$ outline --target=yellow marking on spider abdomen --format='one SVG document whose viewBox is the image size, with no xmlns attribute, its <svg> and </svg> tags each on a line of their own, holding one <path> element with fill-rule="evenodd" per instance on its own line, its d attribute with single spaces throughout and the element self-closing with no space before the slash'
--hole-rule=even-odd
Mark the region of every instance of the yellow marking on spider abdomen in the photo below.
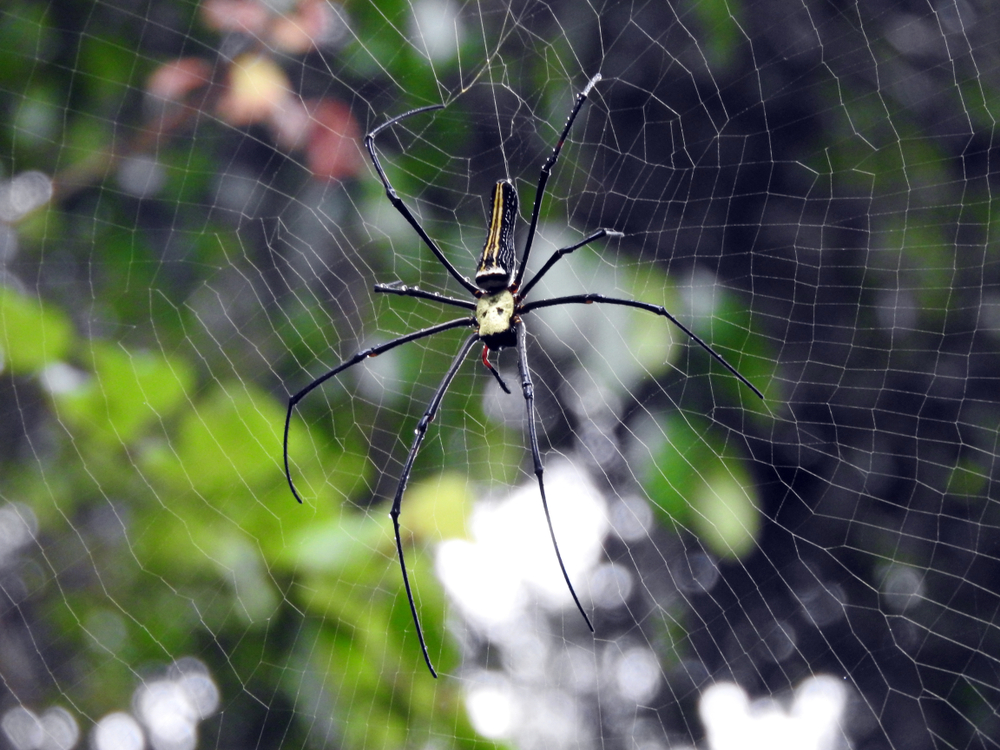
<svg viewBox="0 0 1000 750">
<path fill-rule="evenodd" d="M 480 267 L 495 265 L 500 241 L 503 210 L 503 182 L 497 182 L 492 200 L 492 210 L 487 237 L 483 251 Z"/>
</svg>

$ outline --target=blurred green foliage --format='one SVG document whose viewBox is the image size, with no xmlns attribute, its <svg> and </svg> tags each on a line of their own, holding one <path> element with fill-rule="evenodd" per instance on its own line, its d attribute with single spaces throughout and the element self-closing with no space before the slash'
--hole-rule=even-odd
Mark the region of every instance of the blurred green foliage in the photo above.
<svg viewBox="0 0 1000 750">
<path fill-rule="evenodd" d="M 274 291 L 291 260 L 255 235 L 258 198 L 276 215 L 287 199 L 309 205 L 310 179 L 293 159 L 275 171 L 273 145 L 206 114 L 186 131 L 163 134 L 150 148 L 164 179 L 154 196 L 137 195 L 121 185 L 120 163 L 147 128 L 144 82 L 157 65 L 193 47 L 197 4 L 177 4 L 172 26 L 182 34 L 141 47 L 143 19 L 101 2 L 68 17 L 37 3 L 16 2 L 0 10 L 0 104 L 10 116 L 0 123 L 0 168 L 5 176 L 34 168 L 56 177 L 57 200 L 18 223 L 19 252 L 6 269 L 12 282 L 0 289 L 0 347 L 17 459 L 6 459 L 2 499 L 27 504 L 39 518 L 40 579 L 31 589 L 44 701 L 70 704 L 91 720 L 125 707 L 144 666 L 196 653 L 220 682 L 233 723 L 258 721 L 262 737 L 278 715 L 256 713 L 275 696 L 308 718 L 332 716 L 338 745 L 367 748 L 480 743 L 468 723 L 456 684 L 426 675 L 403 592 L 384 500 L 421 410 L 457 347 L 458 335 L 384 355 L 390 389 L 371 397 L 355 373 L 313 395 L 295 414 L 289 441 L 294 473 L 308 503 L 296 507 L 281 472 L 281 441 L 287 391 L 377 330 L 381 340 L 455 316 L 413 299 L 381 299 L 346 314 L 319 280 L 298 271 L 288 273 L 289 289 Z M 471 365 L 460 372 L 413 474 L 402 518 L 430 654 L 445 675 L 460 668 L 457 646 L 447 633 L 445 596 L 433 580 L 432 544 L 443 536 L 461 536 L 476 487 L 521 480 L 526 451 L 521 432 L 484 413 L 481 392 L 493 382 Z M 657 412 L 662 436 L 642 481 L 665 521 L 697 530 L 721 554 L 743 555 L 753 544 L 759 521 L 744 456 L 687 413 Z M 460 80 L 459 58 L 487 64 L 478 33 L 462 41 L 456 59 L 432 66 L 398 36 L 408 26 L 409 2 L 349 5 L 355 37 L 338 50 L 334 91 L 395 110 L 442 100 L 441 83 Z M 407 124 L 422 136 L 401 150 L 387 137 L 386 169 L 400 194 L 432 205 L 441 182 L 447 196 L 465 195 L 470 125 L 458 99 L 447 112 Z M 364 173 L 360 183 L 333 187 L 353 266 L 431 286 L 446 276 L 407 227 L 378 236 L 367 215 L 389 211 L 381 186 Z M 614 355 L 596 334 L 572 355 L 584 370 L 609 366 L 624 396 L 641 383 L 666 376 L 685 349 L 667 323 L 625 311 L 604 333 L 622 337 Z M 749 312 L 724 294 L 698 324 L 698 331 L 771 396 L 774 361 Z M 684 373 L 699 383 L 696 400 L 761 410 L 732 378 L 694 356 Z M 675 309 L 683 303 L 664 273 L 652 265 L 621 273 L 609 288 Z M 569 95 L 563 69 L 573 50 L 567 42 L 529 72 L 551 91 L 556 120 L 539 129 L 548 140 Z M 427 209 L 429 231 L 466 271 L 461 226 Z M 305 719 L 282 735 L 286 747 L 318 742 Z M 250 184 L 245 206 L 219 208 L 234 192 L 230 170 Z M 542 217 L 566 225 L 563 206 L 550 200 Z M 703 21 L 733 23 L 706 5 Z M 454 145 L 457 161 L 441 163 Z M 525 408 L 516 393 L 509 409 Z"/>
</svg>

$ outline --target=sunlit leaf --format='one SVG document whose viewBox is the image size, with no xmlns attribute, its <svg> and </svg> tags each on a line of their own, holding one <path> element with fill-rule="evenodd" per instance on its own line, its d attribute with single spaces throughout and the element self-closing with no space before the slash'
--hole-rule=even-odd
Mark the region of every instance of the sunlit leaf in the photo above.
<svg viewBox="0 0 1000 750">
<path fill-rule="evenodd" d="M 672 413 L 663 420 L 664 430 L 659 446 L 651 455 L 643 470 L 643 484 L 663 522 L 670 528 L 685 528 L 695 532 L 711 551 L 722 557 L 739 557 L 750 551 L 758 535 L 761 523 L 749 474 L 740 455 L 720 442 L 707 421 Z"/>
<path fill-rule="evenodd" d="M 73 328 L 67 317 L 56 308 L 6 287 L 0 287 L 0 369 L 9 368 L 13 373 L 23 375 L 37 372 L 47 365 L 65 358 L 69 352 L 73 337 Z"/>
<path fill-rule="evenodd" d="M 84 375 L 81 386 L 54 394 L 61 418 L 82 436 L 93 437 L 115 445 L 128 444 L 138 437 L 145 428 L 170 418 L 185 401 L 195 378 L 186 361 L 147 351 L 129 351 L 114 344 L 99 341 L 92 343 L 89 353 L 84 359 L 93 369 Z"/>
</svg>

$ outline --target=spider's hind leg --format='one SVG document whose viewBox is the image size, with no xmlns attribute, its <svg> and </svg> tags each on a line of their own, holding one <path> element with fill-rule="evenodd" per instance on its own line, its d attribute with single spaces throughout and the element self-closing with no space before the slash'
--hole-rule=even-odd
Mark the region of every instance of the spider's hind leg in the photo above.
<svg viewBox="0 0 1000 750">
<path fill-rule="evenodd" d="M 403 581 L 412 617 L 425 662 L 432 676 L 436 678 L 437 674 L 433 666 L 423 633 L 413 595 L 405 562 L 399 520 L 403 495 L 418 452 L 430 424 L 436 415 L 443 399 L 462 363 L 476 342 L 478 336 L 474 333 L 465 342 L 455 357 L 425 410 L 414 431 L 414 438 L 400 475 L 391 509 L 389 514 L 393 524 L 395 541 Z"/>
<path fill-rule="evenodd" d="M 517 334 L 518 365 L 521 377 L 523 394 L 526 406 L 530 443 L 534 469 L 540 492 L 543 509 L 558 562 L 566 584 L 577 607 L 592 634 L 594 628 L 577 595 L 567 572 L 556 538 L 547 501 L 543 478 L 544 468 L 542 463 L 534 417 L 534 398 L 533 387 L 528 366 L 526 350 L 526 330 L 524 324 L 516 318 L 513 324 Z"/>
</svg>

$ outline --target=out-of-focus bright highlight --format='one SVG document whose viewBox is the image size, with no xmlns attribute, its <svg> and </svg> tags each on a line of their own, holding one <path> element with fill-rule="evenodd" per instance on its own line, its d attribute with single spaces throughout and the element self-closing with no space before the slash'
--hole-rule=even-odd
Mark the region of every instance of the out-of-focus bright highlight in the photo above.
<svg viewBox="0 0 1000 750">
<path fill-rule="evenodd" d="M 708 688 L 701 697 L 699 711 L 706 730 L 708 750 L 844 750 L 849 746 L 840 727 L 849 694 L 843 682 L 833 677 L 820 675 L 806 680 L 795 690 L 790 706 L 786 707 L 774 699 L 750 700 L 745 692 L 735 684 L 724 682 L 717 683 Z"/>
</svg>

